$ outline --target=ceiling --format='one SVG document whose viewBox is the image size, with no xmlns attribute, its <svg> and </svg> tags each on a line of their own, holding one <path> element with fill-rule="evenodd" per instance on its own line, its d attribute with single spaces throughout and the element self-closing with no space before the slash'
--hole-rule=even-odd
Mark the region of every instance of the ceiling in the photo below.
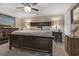
<svg viewBox="0 0 79 59">
<path fill-rule="evenodd" d="M 24 6 L 20 4 L 22 3 L 0 3 L 0 13 L 4 13 L 10 15 L 18 17 L 23 17 L 21 18 L 26 17 L 32 17 L 39 16 L 52 15 L 60 15 L 65 14 L 65 13 L 68 9 L 69 8 L 74 4 L 70 3 L 39 3 L 36 5 L 31 7 L 34 7 L 38 9 L 39 9 L 39 11 L 35 11 L 31 10 L 33 11 L 29 13 L 25 13 L 24 10 L 25 9 L 16 9 L 16 7 Z"/>
</svg>

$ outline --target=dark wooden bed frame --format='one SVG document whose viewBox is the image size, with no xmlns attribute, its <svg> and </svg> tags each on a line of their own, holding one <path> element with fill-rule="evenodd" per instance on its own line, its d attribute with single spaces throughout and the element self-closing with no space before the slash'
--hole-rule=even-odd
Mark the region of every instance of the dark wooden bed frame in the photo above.
<svg viewBox="0 0 79 59">
<path fill-rule="evenodd" d="M 9 34 L 10 41 L 9 48 L 11 51 L 12 47 L 21 48 L 27 48 L 37 51 L 46 52 L 50 54 L 52 57 L 53 53 L 52 55 L 53 51 L 53 48 L 52 50 L 53 46 L 52 43 L 53 45 L 53 41 L 54 37 L 53 36 L 51 37 L 41 36 L 37 36 L 25 35 L 21 35 L 13 34 Z"/>
</svg>

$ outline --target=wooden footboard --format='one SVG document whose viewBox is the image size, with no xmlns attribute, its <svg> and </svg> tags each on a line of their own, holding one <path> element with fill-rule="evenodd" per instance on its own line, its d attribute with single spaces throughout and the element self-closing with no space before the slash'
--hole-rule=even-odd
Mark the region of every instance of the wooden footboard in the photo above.
<svg viewBox="0 0 79 59">
<path fill-rule="evenodd" d="M 11 34 L 9 35 L 10 37 L 10 42 L 9 49 L 11 49 L 11 47 L 23 48 L 27 48 L 37 50 L 39 50 L 43 52 L 47 52 L 50 53 L 51 56 L 53 51 L 52 47 L 53 45 L 52 46 L 53 42 L 52 41 L 54 40 L 51 40 L 55 38 L 53 36 L 51 37 L 40 36 L 36 36 L 22 35 L 17 35 Z"/>
</svg>

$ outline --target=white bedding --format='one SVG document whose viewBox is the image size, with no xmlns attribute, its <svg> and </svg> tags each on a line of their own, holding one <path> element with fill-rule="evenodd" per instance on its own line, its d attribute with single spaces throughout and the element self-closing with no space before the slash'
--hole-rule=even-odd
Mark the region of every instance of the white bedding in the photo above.
<svg viewBox="0 0 79 59">
<path fill-rule="evenodd" d="M 52 31 L 29 31 L 23 30 L 20 30 L 12 32 L 12 34 L 25 35 L 32 35 L 35 36 L 33 35 L 38 36 L 52 36 Z"/>
</svg>

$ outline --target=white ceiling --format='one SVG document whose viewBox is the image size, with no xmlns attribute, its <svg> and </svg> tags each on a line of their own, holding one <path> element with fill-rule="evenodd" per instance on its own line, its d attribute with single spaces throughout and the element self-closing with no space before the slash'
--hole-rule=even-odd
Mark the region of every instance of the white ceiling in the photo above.
<svg viewBox="0 0 79 59">
<path fill-rule="evenodd" d="M 40 10 L 38 11 L 33 11 L 33 9 L 31 13 L 25 13 L 23 9 L 16 9 L 16 7 L 24 6 L 20 4 L 22 3 L 0 3 L 0 13 L 4 13 L 14 16 L 19 17 L 23 17 L 21 18 L 26 17 L 30 17 L 39 16 L 52 15 L 61 15 L 65 13 L 68 9 L 69 8 L 74 4 L 70 3 L 39 3 L 36 5 L 31 7 L 34 7 Z"/>
</svg>

